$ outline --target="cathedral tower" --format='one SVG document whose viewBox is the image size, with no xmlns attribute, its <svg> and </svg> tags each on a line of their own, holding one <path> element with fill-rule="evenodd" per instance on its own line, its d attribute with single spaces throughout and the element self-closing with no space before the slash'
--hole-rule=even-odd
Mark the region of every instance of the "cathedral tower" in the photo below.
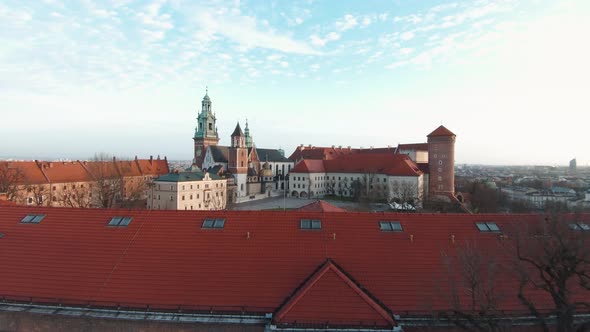
<svg viewBox="0 0 590 332">
<path fill-rule="evenodd" d="M 199 167 L 202 167 L 203 160 L 208 146 L 216 146 L 219 141 L 216 124 L 216 118 L 211 108 L 211 101 L 208 95 L 208 91 L 206 89 L 206 94 L 203 99 L 201 111 L 198 115 L 197 120 L 197 125 L 193 139 L 194 141 L 194 158 L 193 162 Z"/>
<path fill-rule="evenodd" d="M 431 198 L 444 197 L 449 197 L 454 195 L 454 148 L 456 135 L 442 125 L 428 135 L 428 152 L 429 174 L 429 195 Z"/>
<path fill-rule="evenodd" d="M 238 196 L 238 200 L 247 195 L 247 181 L 248 159 L 248 151 L 246 147 L 245 136 L 241 129 L 239 122 L 231 136 L 231 146 L 229 147 L 228 160 L 228 169 L 233 174 L 237 188 L 236 192 Z"/>
</svg>

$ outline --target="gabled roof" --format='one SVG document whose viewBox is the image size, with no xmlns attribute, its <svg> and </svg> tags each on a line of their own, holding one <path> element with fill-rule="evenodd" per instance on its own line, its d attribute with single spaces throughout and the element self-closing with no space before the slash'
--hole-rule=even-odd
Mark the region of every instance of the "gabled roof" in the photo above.
<svg viewBox="0 0 590 332">
<path fill-rule="evenodd" d="M 297 209 L 297 211 L 314 212 L 347 212 L 347 210 L 338 207 L 330 204 L 322 200 L 318 200 L 303 206 Z"/>
<path fill-rule="evenodd" d="M 445 136 L 456 136 L 455 134 L 442 125 L 441 125 L 437 128 L 426 137 Z"/>
<path fill-rule="evenodd" d="M 372 326 L 376 328 L 392 328 L 395 324 L 389 309 L 376 302 L 370 294 L 353 280 L 338 266 L 332 260 L 328 259 L 299 287 L 277 311 L 273 318 L 273 323 L 281 327 L 310 327 L 314 326 L 321 327 L 361 327 Z"/>
</svg>

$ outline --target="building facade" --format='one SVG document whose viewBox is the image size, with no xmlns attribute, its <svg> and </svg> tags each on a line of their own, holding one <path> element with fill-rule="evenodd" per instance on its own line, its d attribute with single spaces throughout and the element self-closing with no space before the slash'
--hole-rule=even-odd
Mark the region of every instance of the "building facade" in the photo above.
<svg viewBox="0 0 590 332">
<path fill-rule="evenodd" d="M 98 161 L 20 161 L 0 162 L 0 181 L 8 199 L 20 205 L 86 208 L 93 207 L 114 207 L 123 206 L 141 208 L 145 207 L 145 187 L 156 177 L 169 172 L 167 160 L 158 158 L 140 159 L 136 158 L 132 160 L 121 160 L 117 159 Z"/>
<path fill-rule="evenodd" d="M 147 208 L 155 210 L 218 210 L 225 209 L 227 201 L 227 181 L 214 174 L 199 172 L 180 172 L 176 173 L 170 173 L 156 178 L 147 190 Z"/>
</svg>

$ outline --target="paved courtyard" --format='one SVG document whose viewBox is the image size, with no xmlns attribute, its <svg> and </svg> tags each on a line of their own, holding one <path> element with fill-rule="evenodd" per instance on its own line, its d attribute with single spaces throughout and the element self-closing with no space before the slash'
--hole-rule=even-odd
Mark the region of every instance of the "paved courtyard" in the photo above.
<svg viewBox="0 0 590 332">
<path fill-rule="evenodd" d="M 273 197 L 264 199 L 235 204 L 232 209 L 235 210 L 259 210 L 282 209 L 295 209 L 316 201 L 318 199 L 307 199 L 287 197 Z M 363 209 L 357 202 L 344 201 L 325 199 L 326 202 L 335 206 L 352 211 L 366 210 L 366 208 Z M 372 204 L 370 208 L 371 211 L 384 211 L 389 210 L 388 206 L 385 204 Z"/>
</svg>

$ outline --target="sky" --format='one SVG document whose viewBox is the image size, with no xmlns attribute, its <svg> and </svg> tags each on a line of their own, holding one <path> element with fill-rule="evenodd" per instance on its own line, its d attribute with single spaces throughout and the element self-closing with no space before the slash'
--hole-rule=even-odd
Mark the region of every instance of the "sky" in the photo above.
<svg viewBox="0 0 590 332">
<path fill-rule="evenodd" d="M 122 157 L 166 156 L 170 160 L 190 160 L 193 156 L 193 135 L 206 87 L 211 98 L 222 145 L 227 145 L 236 124 L 247 121 L 256 146 L 264 148 L 283 148 L 288 155 L 300 144 L 320 146 L 380 147 L 426 141 L 426 135 L 442 124 L 457 135 L 455 158 L 457 163 L 484 164 L 536 164 L 565 165 L 574 157 L 580 166 L 589 165 L 588 130 L 590 119 L 590 0 L 516 0 L 430 1 L 426 0 L 304 1 L 119 1 L 1 0 L 0 13 L 0 158 L 41 159 L 85 159 L 102 152 Z"/>
</svg>

